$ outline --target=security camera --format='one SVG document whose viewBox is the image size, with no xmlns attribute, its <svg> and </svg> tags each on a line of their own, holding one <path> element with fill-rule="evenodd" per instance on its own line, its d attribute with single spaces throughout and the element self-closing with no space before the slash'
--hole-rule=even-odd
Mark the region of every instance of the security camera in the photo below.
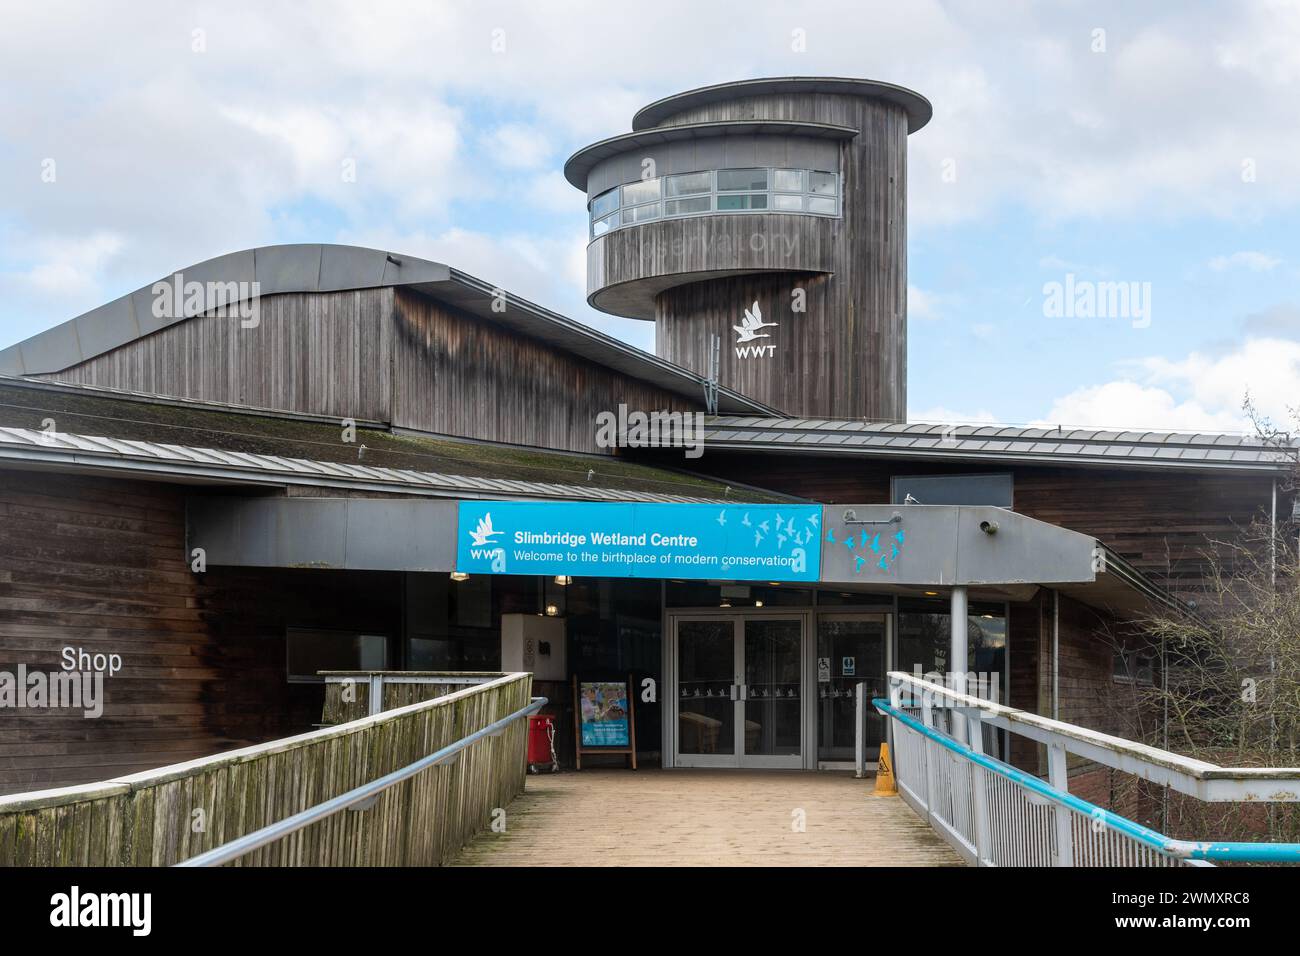
<svg viewBox="0 0 1300 956">
<path fill-rule="evenodd" d="M 988 535 L 995 535 L 998 531 L 999 526 L 997 522 L 985 520 L 981 522 L 979 526 L 981 531 Z"/>
</svg>

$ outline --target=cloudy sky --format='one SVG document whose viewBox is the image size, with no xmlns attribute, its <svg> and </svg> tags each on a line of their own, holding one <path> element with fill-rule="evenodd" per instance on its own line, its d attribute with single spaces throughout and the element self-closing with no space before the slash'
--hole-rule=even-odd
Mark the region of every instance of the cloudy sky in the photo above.
<svg viewBox="0 0 1300 956">
<path fill-rule="evenodd" d="M 909 416 L 915 420 L 1032 422 L 1210 430 L 1244 429 L 1240 404 L 1248 389 L 1262 410 L 1282 419 L 1300 387 L 1300 2 L 1023 2 L 988 0 L 883 2 L 530 2 L 73 3 L 4 1 L 0 16 L 0 348 L 189 264 L 235 249 L 293 241 L 356 243 L 437 259 L 650 349 L 651 326 L 590 311 L 582 296 L 586 221 L 583 198 L 561 178 L 562 160 L 588 142 L 628 130 L 635 108 L 669 93 L 731 79 L 770 75 L 860 75 L 913 87 L 934 103 L 934 120 L 910 139 Z M 1054 309 L 1053 290 L 1083 290 L 1117 282 L 1133 293 L 1128 310 Z"/>
</svg>

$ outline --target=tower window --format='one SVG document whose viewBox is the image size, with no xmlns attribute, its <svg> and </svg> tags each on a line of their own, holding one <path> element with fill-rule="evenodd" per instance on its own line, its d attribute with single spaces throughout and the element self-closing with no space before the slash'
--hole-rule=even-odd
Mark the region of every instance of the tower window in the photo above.
<svg viewBox="0 0 1300 956">
<path fill-rule="evenodd" d="M 712 176 L 710 171 L 698 172 L 669 176 L 665 178 L 665 195 L 670 197 L 710 192 L 712 188 Z"/>
<path fill-rule="evenodd" d="M 590 205 L 590 211 L 593 221 L 603 218 L 619 207 L 619 191 L 617 187 L 602 193 L 594 198 Z"/>
<path fill-rule="evenodd" d="M 773 187 L 776 191 L 797 193 L 805 191 L 804 182 L 805 171 L 796 169 L 775 169 L 773 173 Z"/>
<path fill-rule="evenodd" d="M 718 211 L 724 211 L 766 209 L 768 197 L 764 194 L 738 194 L 718 196 Z"/>
<path fill-rule="evenodd" d="M 834 173 L 819 171 L 811 171 L 809 181 L 809 192 L 824 195 L 835 195 L 837 192 L 838 176 Z"/>
<path fill-rule="evenodd" d="M 738 168 L 687 172 L 628 183 L 602 192 L 589 201 L 590 235 L 594 239 L 618 228 L 657 219 L 725 213 L 767 212 L 794 213 L 834 217 L 839 215 L 839 174 L 827 171 L 774 168 Z"/>
<path fill-rule="evenodd" d="M 717 171 L 717 188 L 719 192 L 728 191 L 739 191 L 766 190 L 768 186 L 768 169 L 725 169 Z"/>
</svg>

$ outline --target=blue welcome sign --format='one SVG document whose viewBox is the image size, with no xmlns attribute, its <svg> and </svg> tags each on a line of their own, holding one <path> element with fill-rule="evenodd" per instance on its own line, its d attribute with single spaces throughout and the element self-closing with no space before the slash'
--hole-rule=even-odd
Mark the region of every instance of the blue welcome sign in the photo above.
<svg viewBox="0 0 1300 956">
<path fill-rule="evenodd" d="M 818 581 L 821 539 L 821 507 L 813 505 L 711 505 L 707 504 L 466 501 L 460 503 L 456 570 L 466 573 L 794 581 Z"/>
</svg>

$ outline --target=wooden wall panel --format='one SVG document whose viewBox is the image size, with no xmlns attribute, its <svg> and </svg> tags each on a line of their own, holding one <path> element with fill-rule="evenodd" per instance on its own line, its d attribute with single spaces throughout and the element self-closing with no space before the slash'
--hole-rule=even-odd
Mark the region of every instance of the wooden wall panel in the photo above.
<svg viewBox="0 0 1300 956">
<path fill-rule="evenodd" d="M 380 422 L 459 437 L 595 453 L 595 413 L 625 404 L 640 410 L 697 410 L 704 402 L 669 393 L 408 290 L 389 288 L 321 294 L 295 293 L 263 297 L 259 327 L 241 330 L 238 319 L 202 317 L 187 320 L 46 379 L 207 401 Z"/>
<path fill-rule="evenodd" d="M 388 421 L 391 395 L 391 307 L 393 288 L 327 293 L 299 293 L 265 296 L 261 300 L 258 326 L 244 329 L 238 317 L 199 316 L 176 324 L 62 372 L 40 377 L 48 380 L 110 387 L 160 395 L 332 416 Z"/>
<path fill-rule="evenodd" d="M 456 436 L 584 452 L 595 452 L 595 415 L 604 410 L 614 411 L 621 402 L 640 410 L 686 410 L 700 407 L 694 403 L 469 316 L 450 309 L 430 298 L 399 290 L 395 301 L 394 425 Z"/>
<path fill-rule="evenodd" d="M 1050 631 L 1045 631 L 1043 618 L 1045 593 L 1040 591 L 1033 600 L 1022 603 L 1012 603 L 1009 607 L 1008 632 L 1009 706 L 1040 714 L 1044 713 L 1041 690 L 1040 668 L 1045 633 L 1050 636 Z M 1011 763 L 1027 772 L 1036 773 L 1042 772 L 1038 745 L 1018 735 L 1011 735 Z"/>
<path fill-rule="evenodd" d="M 13 673 L 20 662 L 30 670 L 57 671 L 64 646 L 123 655 L 123 672 L 105 681 L 105 712 L 99 719 L 84 719 L 79 712 L 0 709 L 0 793 L 95 781 L 309 729 L 320 717 L 323 689 L 318 685 L 289 685 L 285 677 L 285 625 L 380 629 L 396 634 L 400 624 L 400 575 L 375 573 L 215 569 L 202 576 L 190 574 L 184 552 L 184 487 L 0 469 L 0 669 Z"/>
<path fill-rule="evenodd" d="M 801 217 L 762 217 L 792 223 L 774 231 L 773 238 L 794 237 L 811 244 L 795 258 L 818 263 L 831 274 L 809 299 L 807 316 L 789 314 L 789 287 L 807 280 L 787 275 L 784 287 L 771 297 L 774 308 L 782 295 L 785 303 L 773 314 L 788 322 L 795 370 L 771 362 L 766 369 L 746 369 L 744 380 L 760 390 L 754 392 L 729 379 L 725 362 L 720 381 L 791 415 L 901 421 L 906 417 L 906 344 L 907 272 L 906 207 L 907 119 L 901 107 L 861 97 L 820 94 L 776 94 L 736 98 L 691 109 L 668 118 L 668 124 L 757 119 L 812 121 L 857 127 L 861 134 L 840 146 L 844 195 L 843 218 L 824 226 L 800 225 Z M 700 372 L 710 331 L 721 335 L 726 352 L 736 338 L 730 327 L 750 302 L 727 280 L 713 280 L 684 293 L 660 292 L 656 319 L 669 329 L 658 341 L 660 355 Z M 606 272 L 615 272 L 606 249 L 601 265 Z M 766 372 L 766 378 L 754 384 L 754 375 Z M 709 223 L 714 216 L 687 221 Z M 646 233 L 644 227 L 619 232 Z M 705 307 L 706 290 L 713 298 Z"/>
</svg>

